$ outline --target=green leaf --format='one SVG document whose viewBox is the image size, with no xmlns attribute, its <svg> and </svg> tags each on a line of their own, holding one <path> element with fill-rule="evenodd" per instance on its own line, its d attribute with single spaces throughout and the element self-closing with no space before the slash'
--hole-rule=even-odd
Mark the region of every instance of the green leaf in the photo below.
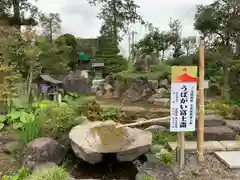
<svg viewBox="0 0 240 180">
<path fill-rule="evenodd" d="M 23 123 L 26 123 L 30 121 L 29 114 L 25 112 L 22 112 L 20 117 L 20 121 Z"/>
<path fill-rule="evenodd" d="M 4 123 L 0 123 L 0 132 L 4 127 Z"/>
<path fill-rule="evenodd" d="M 21 114 L 21 112 L 19 111 L 13 111 L 9 114 L 7 115 L 12 119 L 10 120 L 15 120 L 19 118 L 20 118 Z"/>
<path fill-rule="evenodd" d="M 4 123 L 6 120 L 6 116 L 2 115 L 0 117 L 0 123 Z"/>
<path fill-rule="evenodd" d="M 16 130 L 22 127 L 23 125 L 23 123 L 21 122 L 17 122 L 19 123 L 14 123 L 12 126 L 14 127 L 12 128 Z"/>
</svg>

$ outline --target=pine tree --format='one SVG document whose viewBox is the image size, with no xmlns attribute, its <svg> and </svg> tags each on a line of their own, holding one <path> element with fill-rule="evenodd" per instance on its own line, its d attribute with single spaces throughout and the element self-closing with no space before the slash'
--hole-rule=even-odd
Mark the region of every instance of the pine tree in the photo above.
<svg viewBox="0 0 240 180">
<path fill-rule="evenodd" d="M 99 49 L 96 53 L 94 58 L 97 60 L 103 61 L 105 65 L 105 74 L 111 74 L 123 71 L 124 70 L 127 68 L 127 60 L 122 57 L 124 56 L 119 55 L 120 50 L 112 39 L 113 38 L 107 37 L 102 36 L 100 37 L 99 38 Z"/>
</svg>

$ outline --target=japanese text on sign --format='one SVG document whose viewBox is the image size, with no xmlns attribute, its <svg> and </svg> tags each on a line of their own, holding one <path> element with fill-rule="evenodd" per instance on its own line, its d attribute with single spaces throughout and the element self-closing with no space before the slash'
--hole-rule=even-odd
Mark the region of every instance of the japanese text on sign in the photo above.
<svg viewBox="0 0 240 180">
<path fill-rule="evenodd" d="M 197 71 L 196 67 L 189 66 L 186 67 L 172 67 L 172 75 L 171 96 L 171 114 L 170 127 L 170 131 L 175 132 L 195 131 L 196 106 L 196 99 L 197 79 L 196 77 Z"/>
</svg>

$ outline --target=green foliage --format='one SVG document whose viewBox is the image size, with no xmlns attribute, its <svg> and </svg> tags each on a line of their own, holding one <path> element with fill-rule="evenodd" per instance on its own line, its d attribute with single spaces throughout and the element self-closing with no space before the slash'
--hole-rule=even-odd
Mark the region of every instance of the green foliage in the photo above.
<svg viewBox="0 0 240 180">
<path fill-rule="evenodd" d="M 23 168 L 21 168 L 16 175 L 8 176 L 3 176 L 3 180 L 26 180 L 26 179 L 30 174 L 30 173 L 27 169 Z"/>
<path fill-rule="evenodd" d="M 113 44 L 112 40 L 106 37 L 100 37 L 99 40 L 99 49 L 95 54 L 94 58 L 96 59 L 104 62 L 104 74 L 111 74 L 120 72 L 127 69 L 128 63 L 126 59 L 125 59 L 120 55 L 119 54 L 119 50 L 117 46 L 118 45 Z"/>
<path fill-rule="evenodd" d="M 19 135 L 19 140 L 22 146 L 25 146 L 30 142 L 39 137 L 41 137 L 42 133 L 43 123 L 42 125 L 42 120 L 40 119 L 35 119 L 33 120 L 23 124 L 23 126 L 19 129 L 18 133 Z"/>
<path fill-rule="evenodd" d="M 100 121 L 102 118 L 102 110 L 100 106 L 96 101 L 95 99 L 91 99 L 91 100 L 86 101 L 82 107 L 81 108 L 82 115 L 83 115 L 90 121 Z"/>
<path fill-rule="evenodd" d="M 48 13 L 50 14 L 41 13 L 39 18 L 40 24 L 44 31 L 45 36 L 49 39 L 52 44 L 53 40 L 53 36 L 54 34 L 52 33 L 57 33 L 61 28 L 61 18 L 59 13 Z"/>
<path fill-rule="evenodd" d="M 153 144 L 166 145 L 167 142 L 175 142 L 177 141 L 177 137 L 175 133 L 165 132 L 156 132 L 158 133 L 153 133 Z"/>
<path fill-rule="evenodd" d="M 27 177 L 26 180 L 68 180 L 70 179 L 70 175 L 69 174 L 66 170 L 61 167 L 52 167 L 54 168 L 45 169 L 38 171 L 33 172 L 33 174 Z"/>
<path fill-rule="evenodd" d="M 50 101 L 44 101 L 40 102 L 40 107 L 36 110 L 35 114 L 36 118 L 41 119 L 43 122 L 44 133 L 48 134 L 52 136 L 57 137 L 62 133 L 68 132 L 72 127 L 76 125 L 74 120 L 77 116 L 77 115 L 74 111 L 68 104 L 64 103 L 58 103 Z"/>
<path fill-rule="evenodd" d="M 102 116 L 102 120 L 111 120 L 116 121 L 117 119 L 117 111 L 119 111 L 115 108 L 107 108 L 109 109 L 104 109 L 101 115 Z"/>
<path fill-rule="evenodd" d="M 167 146 L 167 143 L 170 142 L 176 142 L 177 140 L 177 135 L 176 133 L 168 132 L 156 132 L 158 133 L 153 133 L 153 142 L 151 143 L 155 144 Z M 183 133 L 185 134 L 185 139 L 191 141 L 195 141 L 196 139 L 196 133 L 194 132 L 187 132 Z"/>
<path fill-rule="evenodd" d="M 158 154 L 161 156 L 159 157 L 158 157 L 160 161 L 161 162 L 168 165 L 171 169 L 173 161 L 173 156 L 171 152 L 167 152 L 167 153 Z"/>
<path fill-rule="evenodd" d="M 141 16 L 137 13 L 137 9 L 140 7 L 133 1 L 125 0 L 118 1 L 110 0 L 86 0 L 92 5 L 100 4 L 102 7 L 99 13 L 99 14 L 98 18 L 104 21 L 104 25 L 102 27 L 100 31 L 101 35 L 111 37 L 113 37 L 113 41 L 115 45 L 117 42 L 122 39 L 121 38 L 119 33 L 122 31 L 126 34 L 128 27 L 129 24 L 139 22 L 143 23 Z"/>
<path fill-rule="evenodd" d="M 149 176 L 146 176 L 142 179 L 145 180 L 155 180 L 153 178 Z"/>
</svg>

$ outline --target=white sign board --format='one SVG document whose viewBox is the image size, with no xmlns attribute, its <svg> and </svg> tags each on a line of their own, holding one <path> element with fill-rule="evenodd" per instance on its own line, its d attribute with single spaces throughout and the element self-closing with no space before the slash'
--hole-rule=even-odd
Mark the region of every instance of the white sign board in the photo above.
<svg viewBox="0 0 240 180">
<path fill-rule="evenodd" d="M 208 80 L 204 80 L 204 89 L 208 89 L 209 87 L 209 81 Z"/>
<path fill-rule="evenodd" d="M 198 68 L 191 70 L 191 68 L 192 67 L 184 68 L 183 72 L 179 72 L 181 67 L 178 67 L 172 70 L 171 98 L 171 108 L 170 117 L 171 115 L 170 122 L 170 131 L 173 132 L 182 132 L 195 131 L 196 108 L 197 83 L 197 78 L 190 74 L 192 73 L 190 72 Z M 172 75 L 175 71 L 177 75 Z M 189 71 L 190 73 L 186 72 Z"/>
</svg>

